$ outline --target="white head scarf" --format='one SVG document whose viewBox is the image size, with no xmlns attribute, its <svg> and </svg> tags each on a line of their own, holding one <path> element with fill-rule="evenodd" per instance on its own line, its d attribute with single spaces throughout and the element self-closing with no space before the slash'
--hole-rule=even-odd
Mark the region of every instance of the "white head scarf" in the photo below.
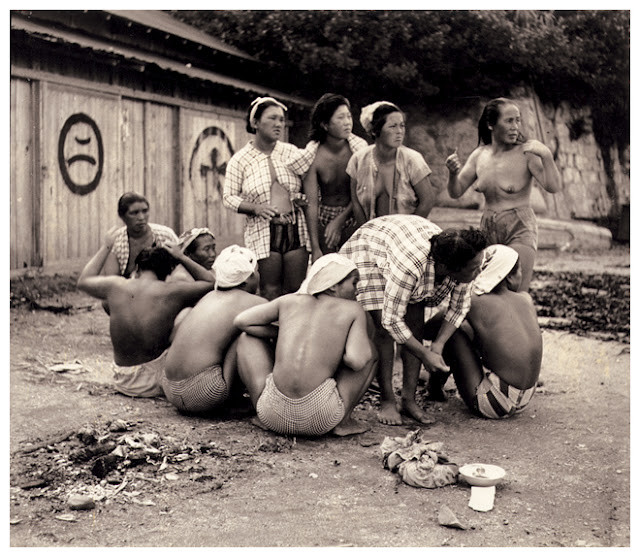
<svg viewBox="0 0 640 557">
<path fill-rule="evenodd" d="M 481 295 L 491 292 L 504 278 L 508 276 L 518 260 L 518 253 L 513 249 L 505 245 L 497 244 L 486 247 L 484 251 L 484 260 L 481 271 L 475 279 L 473 283 L 472 292 L 477 295 Z"/>
<path fill-rule="evenodd" d="M 215 236 L 206 226 L 201 228 L 193 228 L 189 230 L 185 231 L 179 236 L 178 240 L 178 244 L 183 254 L 187 248 L 195 239 L 201 235 L 207 234 L 212 236 L 215 241 Z"/>
<path fill-rule="evenodd" d="M 213 265 L 212 269 L 215 274 L 215 289 L 221 288 L 231 288 L 239 285 L 246 281 L 253 273 L 256 269 L 257 265 L 257 259 L 255 254 L 250 249 L 235 245 L 231 245 L 220 252 Z"/>
<path fill-rule="evenodd" d="M 320 293 L 337 284 L 347 277 L 352 271 L 357 270 L 356 265 L 348 258 L 342 255 L 335 253 L 330 253 L 319 258 L 310 268 L 305 279 L 297 292 L 299 294 L 307 294 L 312 295 Z"/>
<path fill-rule="evenodd" d="M 371 133 L 372 122 L 373 118 L 373 114 L 375 113 L 376 109 L 383 105 L 389 105 L 396 109 L 396 110 L 400 112 L 400 109 L 393 103 L 386 101 L 379 101 L 368 105 L 361 109 L 360 122 L 364 129 L 367 133 Z"/>
<path fill-rule="evenodd" d="M 271 97 L 258 97 L 251 102 L 251 108 L 249 116 L 249 122 L 250 124 L 253 120 L 258 107 L 265 102 L 270 101 L 274 103 L 281 108 L 286 112 L 287 111 L 287 107 L 279 101 Z"/>
</svg>

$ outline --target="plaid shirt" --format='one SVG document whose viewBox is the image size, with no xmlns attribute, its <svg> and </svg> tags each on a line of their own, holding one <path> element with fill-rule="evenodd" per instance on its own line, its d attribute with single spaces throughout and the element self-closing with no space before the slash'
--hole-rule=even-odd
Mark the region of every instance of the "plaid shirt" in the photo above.
<svg viewBox="0 0 640 557">
<path fill-rule="evenodd" d="M 450 294 L 450 299 L 445 319 L 456 327 L 460 326 L 470 308 L 471 284 L 461 284 L 449 277 L 439 284 L 435 284 L 435 262 L 430 254 L 430 238 L 441 232 L 440 228 L 428 220 L 416 215 L 389 215 L 370 220 L 358 229 L 346 244 L 341 248 L 340 253 L 350 258 L 357 266 L 360 277 L 357 289 L 357 299 L 367 311 L 382 310 L 382 325 L 398 344 L 405 344 L 413 335 L 404 320 L 408 304 L 421 302 L 430 307 L 439 306 Z"/>
<path fill-rule="evenodd" d="M 272 180 L 269 166 L 269 157 L 271 157 L 278 182 L 290 192 L 290 198 L 295 199 L 301 192 L 301 180 L 284 164 L 301 150 L 291 144 L 277 141 L 270 156 L 255 148 L 251 140 L 242 149 L 235 153 L 227 164 L 223 192 L 223 206 L 237 212 L 242 201 L 258 204 L 269 204 Z M 244 233 L 244 245 L 253 251 L 259 259 L 268 258 L 270 249 L 270 220 L 247 214 Z M 304 214 L 301 208 L 296 207 L 295 211 L 300 241 L 310 252 L 310 246 Z"/>
<path fill-rule="evenodd" d="M 120 274 L 124 276 L 129 258 L 129 240 L 126 226 L 122 226 L 118 231 L 111 251 L 116 255 L 120 268 Z M 178 244 L 178 237 L 172 229 L 163 225 L 153 223 L 149 223 L 153 236 L 153 241 L 152 245 L 174 244 Z"/>
<path fill-rule="evenodd" d="M 310 141 L 304 149 L 299 149 L 289 161 L 287 161 L 287 166 L 296 174 L 303 177 L 308 171 L 316 156 L 320 143 L 317 141 Z M 347 139 L 351 152 L 355 153 L 360 150 L 365 148 L 369 145 L 365 140 L 356 135 L 351 133 Z"/>
</svg>

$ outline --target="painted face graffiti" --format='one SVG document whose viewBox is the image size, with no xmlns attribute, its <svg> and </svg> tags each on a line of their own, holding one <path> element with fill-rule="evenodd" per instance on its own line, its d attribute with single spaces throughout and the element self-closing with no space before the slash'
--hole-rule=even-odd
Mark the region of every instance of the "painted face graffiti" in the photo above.
<svg viewBox="0 0 640 557">
<path fill-rule="evenodd" d="M 85 195 L 95 190 L 99 183 L 102 175 L 104 164 L 104 149 L 100 131 L 95 121 L 85 114 L 78 113 L 69 117 L 61 129 L 58 144 L 58 163 L 64 182 L 74 194 Z"/>
</svg>

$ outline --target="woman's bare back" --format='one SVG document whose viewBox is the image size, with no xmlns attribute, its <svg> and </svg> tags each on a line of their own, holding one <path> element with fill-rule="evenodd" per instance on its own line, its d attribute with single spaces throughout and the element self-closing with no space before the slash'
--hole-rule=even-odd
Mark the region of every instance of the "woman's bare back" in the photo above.
<svg viewBox="0 0 640 557">
<path fill-rule="evenodd" d="M 280 391 L 287 396 L 297 398 L 306 395 L 328 378 L 333 377 L 341 364 L 349 331 L 356 317 L 357 302 L 328 296 L 291 295 L 282 300 L 279 316 L 280 325 L 277 343 L 275 364 L 273 369 L 274 379 Z"/>
</svg>

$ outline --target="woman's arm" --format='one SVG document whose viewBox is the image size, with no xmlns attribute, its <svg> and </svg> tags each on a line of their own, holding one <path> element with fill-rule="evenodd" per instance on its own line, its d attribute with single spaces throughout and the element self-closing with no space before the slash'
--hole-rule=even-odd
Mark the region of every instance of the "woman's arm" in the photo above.
<svg viewBox="0 0 640 557">
<path fill-rule="evenodd" d="M 449 171 L 449 178 L 447 187 L 449 195 L 455 199 L 461 197 L 477 179 L 476 168 L 476 164 L 480 148 L 476 148 L 469 157 L 463 167 L 456 151 L 446 159 L 446 165 Z"/>
<path fill-rule="evenodd" d="M 523 151 L 527 157 L 527 163 L 529 170 L 541 187 L 550 193 L 558 193 L 562 188 L 561 177 L 549 148 L 537 140 L 528 140 L 523 147 Z"/>
<path fill-rule="evenodd" d="M 415 214 L 423 217 L 428 218 L 430 212 L 435 205 L 437 196 L 437 189 L 432 185 L 429 177 L 426 176 L 413 186 L 418 199 L 418 204 L 415 211 Z"/>
<path fill-rule="evenodd" d="M 319 244 L 318 229 L 319 201 L 318 189 L 319 190 L 316 167 L 314 162 L 303 180 L 302 189 L 308 200 L 308 204 L 304 209 L 312 251 L 312 260 L 313 262 L 323 255 Z"/>
<path fill-rule="evenodd" d="M 358 226 L 361 226 L 367 221 L 365 213 L 357 197 L 357 182 L 355 178 L 351 178 L 350 188 L 351 192 L 351 200 L 353 213 Z"/>
<path fill-rule="evenodd" d="M 275 299 L 270 302 L 255 306 L 241 312 L 234 320 L 234 326 L 250 335 L 262 338 L 273 338 L 277 337 L 278 329 L 273 323 L 277 321 L 279 317 L 279 299 Z"/>
</svg>

